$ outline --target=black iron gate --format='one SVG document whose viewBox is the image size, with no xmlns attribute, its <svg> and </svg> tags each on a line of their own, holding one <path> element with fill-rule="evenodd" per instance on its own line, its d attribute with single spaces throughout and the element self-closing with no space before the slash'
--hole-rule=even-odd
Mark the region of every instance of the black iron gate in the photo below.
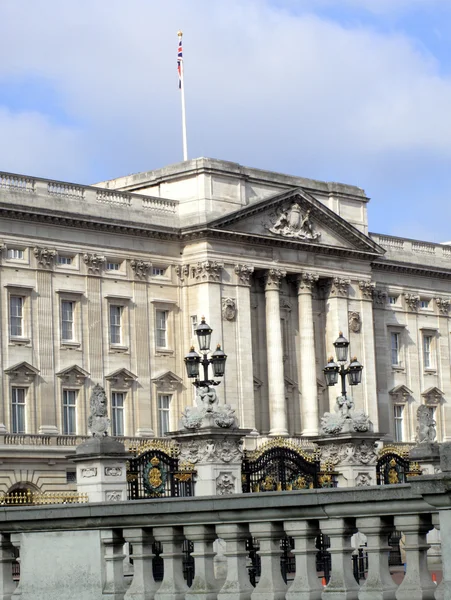
<svg viewBox="0 0 451 600">
<path fill-rule="evenodd" d="M 385 485 L 407 483 L 407 478 L 421 474 L 421 470 L 417 463 L 410 463 L 408 455 L 408 450 L 399 450 L 395 447 L 388 447 L 384 448 L 379 455 L 376 465 L 376 480 L 378 485 Z"/>
<path fill-rule="evenodd" d="M 167 445 L 157 441 L 148 442 L 136 450 L 136 455 L 128 460 L 127 467 L 128 498 L 132 500 L 148 498 L 181 497 L 194 496 L 194 479 L 195 471 L 189 468 L 180 468 L 176 447 Z"/>
<path fill-rule="evenodd" d="M 242 492 L 288 491 L 320 487 L 320 464 L 315 454 L 308 454 L 289 440 L 278 438 L 268 442 L 255 451 L 245 451 L 242 464 Z"/>
</svg>

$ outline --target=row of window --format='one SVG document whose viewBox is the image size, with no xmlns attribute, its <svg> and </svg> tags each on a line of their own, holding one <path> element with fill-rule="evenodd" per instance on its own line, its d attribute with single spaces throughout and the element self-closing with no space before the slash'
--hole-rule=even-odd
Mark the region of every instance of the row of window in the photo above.
<svg viewBox="0 0 451 600">
<path fill-rule="evenodd" d="M 25 250 L 22 248 L 8 248 L 6 254 L 8 259 L 21 260 L 25 260 Z M 56 257 L 57 264 L 64 265 L 70 265 L 74 264 L 75 256 L 66 255 L 62 254 L 58 254 Z M 108 271 L 119 271 L 122 263 L 113 261 L 107 261 L 105 264 L 105 269 Z M 162 267 L 152 267 L 151 274 L 154 276 L 165 276 L 166 269 Z"/>
<path fill-rule="evenodd" d="M 427 298 L 420 298 L 419 305 L 420 309 L 422 309 L 426 310 L 431 309 L 431 299 Z M 389 295 L 388 298 L 388 303 L 391 305 L 396 306 L 400 306 L 400 300 L 401 296 L 399 295 Z"/>
<path fill-rule="evenodd" d="M 27 388 L 13 387 L 11 390 L 11 433 L 18 434 L 23 434 L 27 432 L 26 421 L 26 404 Z M 77 402 L 78 390 L 62 389 L 62 433 L 65 435 L 77 435 Z M 112 391 L 110 399 L 111 434 L 114 436 L 124 436 L 125 428 L 125 419 L 124 412 L 126 405 L 126 393 Z M 172 396 L 168 394 L 160 394 L 158 397 L 158 420 L 159 430 L 158 434 L 161 436 L 170 430 L 170 408 Z"/>
<path fill-rule="evenodd" d="M 27 337 L 25 314 L 25 308 L 26 296 L 10 295 L 9 300 L 9 312 L 10 338 L 22 338 Z M 75 316 L 76 306 L 76 301 L 62 299 L 60 304 L 61 334 L 61 342 L 73 342 L 77 341 Z M 111 345 L 122 345 L 124 342 L 124 306 L 109 303 L 109 341 Z M 168 310 L 155 310 L 155 326 L 156 344 L 157 348 L 168 348 Z"/>
<path fill-rule="evenodd" d="M 435 368 L 433 346 L 434 348 L 434 341 L 435 337 L 431 334 L 422 334 L 422 360 L 424 369 L 431 369 Z M 401 354 L 402 346 L 401 332 L 391 332 L 391 362 L 392 366 L 397 367 L 402 366 Z"/>
</svg>

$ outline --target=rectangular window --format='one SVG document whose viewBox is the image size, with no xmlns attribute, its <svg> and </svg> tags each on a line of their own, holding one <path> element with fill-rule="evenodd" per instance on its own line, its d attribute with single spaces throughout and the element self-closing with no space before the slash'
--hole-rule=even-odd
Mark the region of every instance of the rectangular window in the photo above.
<svg viewBox="0 0 451 600">
<path fill-rule="evenodd" d="M 400 336 L 399 333 L 393 332 L 391 334 L 391 364 L 394 365 L 399 365 L 399 340 Z"/>
<path fill-rule="evenodd" d="M 123 307 L 116 305 L 109 305 L 110 319 L 110 343 L 120 345 L 122 338 L 121 324 Z"/>
<path fill-rule="evenodd" d="M 197 315 L 193 315 L 190 317 L 191 321 L 192 335 L 194 336 L 196 335 L 195 331 L 197 327 L 198 323 Z"/>
<path fill-rule="evenodd" d="M 423 335 L 423 356 L 424 368 L 433 368 L 432 355 L 432 345 L 433 337 L 430 335 Z"/>
<path fill-rule="evenodd" d="M 61 303 L 61 335 L 63 341 L 74 341 L 74 312 L 75 302 L 63 300 Z"/>
<path fill-rule="evenodd" d="M 172 396 L 170 395 L 159 395 L 158 398 L 159 424 L 159 433 L 162 437 L 166 432 L 170 431 L 170 404 Z"/>
<path fill-rule="evenodd" d="M 73 262 L 73 258 L 68 256 L 57 255 L 57 263 L 61 265 L 71 265 Z"/>
<path fill-rule="evenodd" d="M 24 325 L 23 321 L 24 311 L 24 298 L 20 296 L 15 296 L 11 295 L 10 298 L 10 337 L 23 337 L 24 333 Z"/>
<path fill-rule="evenodd" d="M 25 433 L 25 405 L 26 389 L 13 387 L 11 390 L 11 433 L 18 434 Z"/>
<path fill-rule="evenodd" d="M 160 348 L 167 348 L 167 325 L 168 311 L 158 310 L 156 312 L 156 346 Z"/>
<path fill-rule="evenodd" d="M 420 308 L 423 309 L 428 309 L 430 304 L 430 300 L 428 299 L 420 299 Z"/>
<path fill-rule="evenodd" d="M 12 248 L 8 248 L 7 253 L 7 258 L 10 259 L 14 259 L 23 260 L 24 258 L 24 250 L 22 249 Z"/>
<path fill-rule="evenodd" d="M 124 400 L 125 394 L 121 392 L 112 392 L 111 401 L 111 416 L 112 436 L 124 436 Z"/>
<path fill-rule="evenodd" d="M 390 305 L 396 305 L 398 302 L 398 296 L 389 296 L 388 299 Z"/>
<path fill-rule="evenodd" d="M 163 268 L 157 267 L 153 267 L 152 270 L 152 275 L 155 276 L 164 276 L 165 272 L 165 269 Z"/>
<path fill-rule="evenodd" d="M 404 405 L 394 405 L 394 438 L 396 442 L 403 442 L 403 419 Z"/>
<path fill-rule="evenodd" d="M 106 265 L 106 270 L 111 271 L 118 271 L 120 267 L 120 264 L 116 262 L 107 262 Z"/>
<path fill-rule="evenodd" d="M 63 435 L 76 435 L 76 400 L 77 390 L 63 390 Z"/>
</svg>

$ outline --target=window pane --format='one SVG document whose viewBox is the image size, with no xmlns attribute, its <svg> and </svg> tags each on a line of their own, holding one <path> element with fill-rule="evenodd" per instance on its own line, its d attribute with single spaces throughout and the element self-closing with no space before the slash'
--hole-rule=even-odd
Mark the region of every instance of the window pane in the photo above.
<svg viewBox="0 0 451 600">
<path fill-rule="evenodd" d="M 395 441 L 399 442 L 403 440 L 403 416 L 404 406 L 400 405 L 394 405 L 394 433 Z"/>
<path fill-rule="evenodd" d="M 73 325 L 74 309 L 74 303 L 70 301 L 62 301 L 61 307 L 62 323 L 62 340 L 74 340 L 74 329 Z"/>
<path fill-rule="evenodd" d="M 432 340 L 432 336 L 424 336 L 423 339 L 423 352 L 424 366 L 425 368 L 429 368 L 432 366 L 431 353 Z"/>
<path fill-rule="evenodd" d="M 26 392 L 25 388 L 11 388 L 11 429 L 12 433 L 25 433 L 25 396 Z"/>
<path fill-rule="evenodd" d="M 156 310 L 156 346 L 162 348 L 167 347 L 167 311 L 162 311 Z"/>
<path fill-rule="evenodd" d="M 72 257 L 58 255 L 57 260 L 58 264 L 67 265 L 73 264 L 72 263 Z"/>
<path fill-rule="evenodd" d="M 7 258 L 18 259 L 23 259 L 24 257 L 24 253 L 23 249 L 17 249 L 10 248 L 7 252 Z"/>
<path fill-rule="evenodd" d="M 125 393 L 113 392 L 111 398 L 111 404 L 112 408 L 111 412 L 111 416 L 112 436 L 124 436 L 124 403 Z"/>
<path fill-rule="evenodd" d="M 76 390 L 63 390 L 63 434 L 68 435 L 72 435 L 76 434 L 76 398 L 77 394 Z"/>
<path fill-rule="evenodd" d="M 159 434 L 163 435 L 170 430 L 170 404 L 172 396 L 170 395 L 158 395 L 159 420 Z"/>
<path fill-rule="evenodd" d="M 21 337 L 23 334 L 23 304 L 24 300 L 23 297 L 15 296 L 10 296 L 10 336 Z"/>
<path fill-rule="evenodd" d="M 106 270 L 119 270 L 119 263 L 111 262 L 107 262 Z"/>
<path fill-rule="evenodd" d="M 399 334 L 397 333 L 391 333 L 391 355 L 392 365 L 398 365 L 399 363 Z"/>
<path fill-rule="evenodd" d="M 121 344 L 121 322 L 122 306 L 110 305 L 110 344 Z"/>
</svg>

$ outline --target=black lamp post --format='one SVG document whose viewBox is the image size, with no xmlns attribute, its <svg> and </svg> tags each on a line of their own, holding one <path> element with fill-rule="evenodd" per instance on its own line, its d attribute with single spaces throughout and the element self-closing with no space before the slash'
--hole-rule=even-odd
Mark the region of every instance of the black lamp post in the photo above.
<svg viewBox="0 0 451 600">
<path fill-rule="evenodd" d="M 199 348 L 202 354 L 202 358 L 195 350 L 192 346 L 190 352 L 184 358 L 188 377 L 196 380 L 192 383 L 197 387 L 207 387 L 211 385 L 219 385 L 220 382 L 208 379 L 208 366 L 212 365 L 214 377 L 220 377 L 224 376 L 225 369 L 226 357 L 219 344 L 209 359 L 208 354 L 210 347 L 211 336 L 212 330 L 206 322 L 203 316 L 201 322 L 194 331 L 198 338 Z M 199 381 L 199 376 L 200 364 L 203 368 L 203 379 Z"/>
<path fill-rule="evenodd" d="M 340 374 L 341 382 L 341 395 L 346 397 L 346 374 L 348 377 L 348 383 L 352 386 L 357 385 L 361 382 L 363 366 L 359 363 L 355 357 L 351 359 L 350 364 L 345 368 L 345 364 L 347 361 L 349 342 L 340 331 L 338 339 L 334 343 L 338 365 L 331 356 L 328 363 L 323 370 L 325 377 L 327 386 L 334 386 L 338 381 L 338 377 Z"/>
</svg>

